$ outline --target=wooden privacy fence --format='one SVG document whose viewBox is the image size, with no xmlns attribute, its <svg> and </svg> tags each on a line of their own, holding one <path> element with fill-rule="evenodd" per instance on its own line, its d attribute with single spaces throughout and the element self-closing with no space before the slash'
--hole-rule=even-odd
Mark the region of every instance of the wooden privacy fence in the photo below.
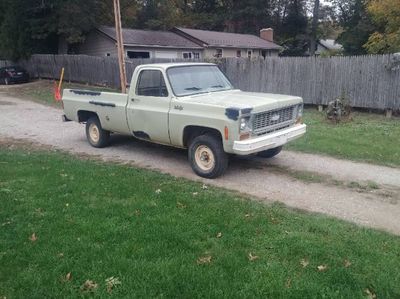
<svg viewBox="0 0 400 299">
<path fill-rule="evenodd" d="M 344 94 L 350 101 L 353 107 L 400 110 L 400 67 L 393 67 L 393 55 L 372 55 L 370 56 L 353 56 L 324 58 L 306 57 L 269 57 L 265 59 L 250 60 L 250 59 L 225 58 L 217 61 L 221 68 L 227 75 L 236 87 L 246 91 L 280 93 L 301 96 L 306 104 L 326 105 L 330 101 Z M 32 77 L 40 78 L 59 79 L 61 68 L 65 66 L 65 80 L 70 81 L 119 88 L 119 74 L 117 58 L 79 55 L 34 55 L 29 59 L 18 63 L 29 71 Z M 127 73 L 127 79 L 131 77 L 136 66 L 145 63 L 184 61 L 180 59 L 136 59 L 127 61 L 126 65 Z"/>
</svg>

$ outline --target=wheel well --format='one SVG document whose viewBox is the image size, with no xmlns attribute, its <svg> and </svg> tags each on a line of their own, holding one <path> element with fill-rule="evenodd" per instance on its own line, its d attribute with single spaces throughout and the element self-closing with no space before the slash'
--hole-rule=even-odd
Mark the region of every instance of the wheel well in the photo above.
<svg viewBox="0 0 400 299">
<path fill-rule="evenodd" d="M 85 122 L 90 118 L 94 116 L 98 118 L 97 113 L 91 111 L 79 110 L 78 113 L 78 121 L 81 122 Z"/>
<path fill-rule="evenodd" d="M 199 126 L 188 126 L 184 128 L 183 137 L 183 144 L 186 148 L 187 147 L 191 140 L 196 137 L 202 135 L 206 134 L 206 133 L 215 135 L 216 137 L 221 139 L 222 141 L 222 136 L 220 132 L 216 129 L 207 127 Z"/>
</svg>

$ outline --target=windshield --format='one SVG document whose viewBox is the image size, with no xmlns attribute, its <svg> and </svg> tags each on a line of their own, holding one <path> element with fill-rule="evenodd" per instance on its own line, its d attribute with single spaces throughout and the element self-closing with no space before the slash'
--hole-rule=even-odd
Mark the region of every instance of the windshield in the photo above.
<svg viewBox="0 0 400 299">
<path fill-rule="evenodd" d="M 186 66 L 169 68 L 167 72 L 170 83 L 174 93 L 177 96 L 183 96 L 216 91 L 228 90 L 234 88 L 229 81 L 216 65 L 199 65 L 197 66 Z"/>
</svg>

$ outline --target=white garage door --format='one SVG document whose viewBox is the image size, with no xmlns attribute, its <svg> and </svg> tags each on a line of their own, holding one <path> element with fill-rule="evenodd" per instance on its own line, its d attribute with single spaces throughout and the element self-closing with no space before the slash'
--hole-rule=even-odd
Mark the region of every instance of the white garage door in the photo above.
<svg viewBox="0 0 400 299">
<path fill-rule="evenodd" d="M 173 51 L 156 51 L 155 53 L 155 57 L 157 58 L 161 58 L 172 59 L 177 58 L 177 52 Z"/>
</svg>

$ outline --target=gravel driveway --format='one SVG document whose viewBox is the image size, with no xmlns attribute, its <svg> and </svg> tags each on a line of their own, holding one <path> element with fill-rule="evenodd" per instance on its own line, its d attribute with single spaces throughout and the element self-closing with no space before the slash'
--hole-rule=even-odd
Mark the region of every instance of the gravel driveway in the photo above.
<svg viewBox="0 0 400 299">
<path fill-rule="evenodd" d="M 103 149 L 93 148 L 87 143 L 83 125 L 72 122 L 65 123 L 61 122 L 61 110 L 9 96 L 0 89 L 0 140 L 11 138 L 27 140 L 39 144 L 48 145 L 74 153 L 93 155 L 106 160 L 119 160 L 141 167 L 155 169 L 170 174 L 245 193 L 264 201 L 279 201 L 291 207 L 309 211 L 322 213 L 359 224 L 384 230 L 400 235 L 400 169 L 353 162 L 322 156 L 284 151 L 275 158 L 265 160 L 253 157 L 232 159 L 227 173 L 223 177 L 213 180 L 202 179 L 193 174 L 188 162 L 186 151 L 142 142 L 126 136 L 113 135 L 110 147 Z"/>
</svg>

